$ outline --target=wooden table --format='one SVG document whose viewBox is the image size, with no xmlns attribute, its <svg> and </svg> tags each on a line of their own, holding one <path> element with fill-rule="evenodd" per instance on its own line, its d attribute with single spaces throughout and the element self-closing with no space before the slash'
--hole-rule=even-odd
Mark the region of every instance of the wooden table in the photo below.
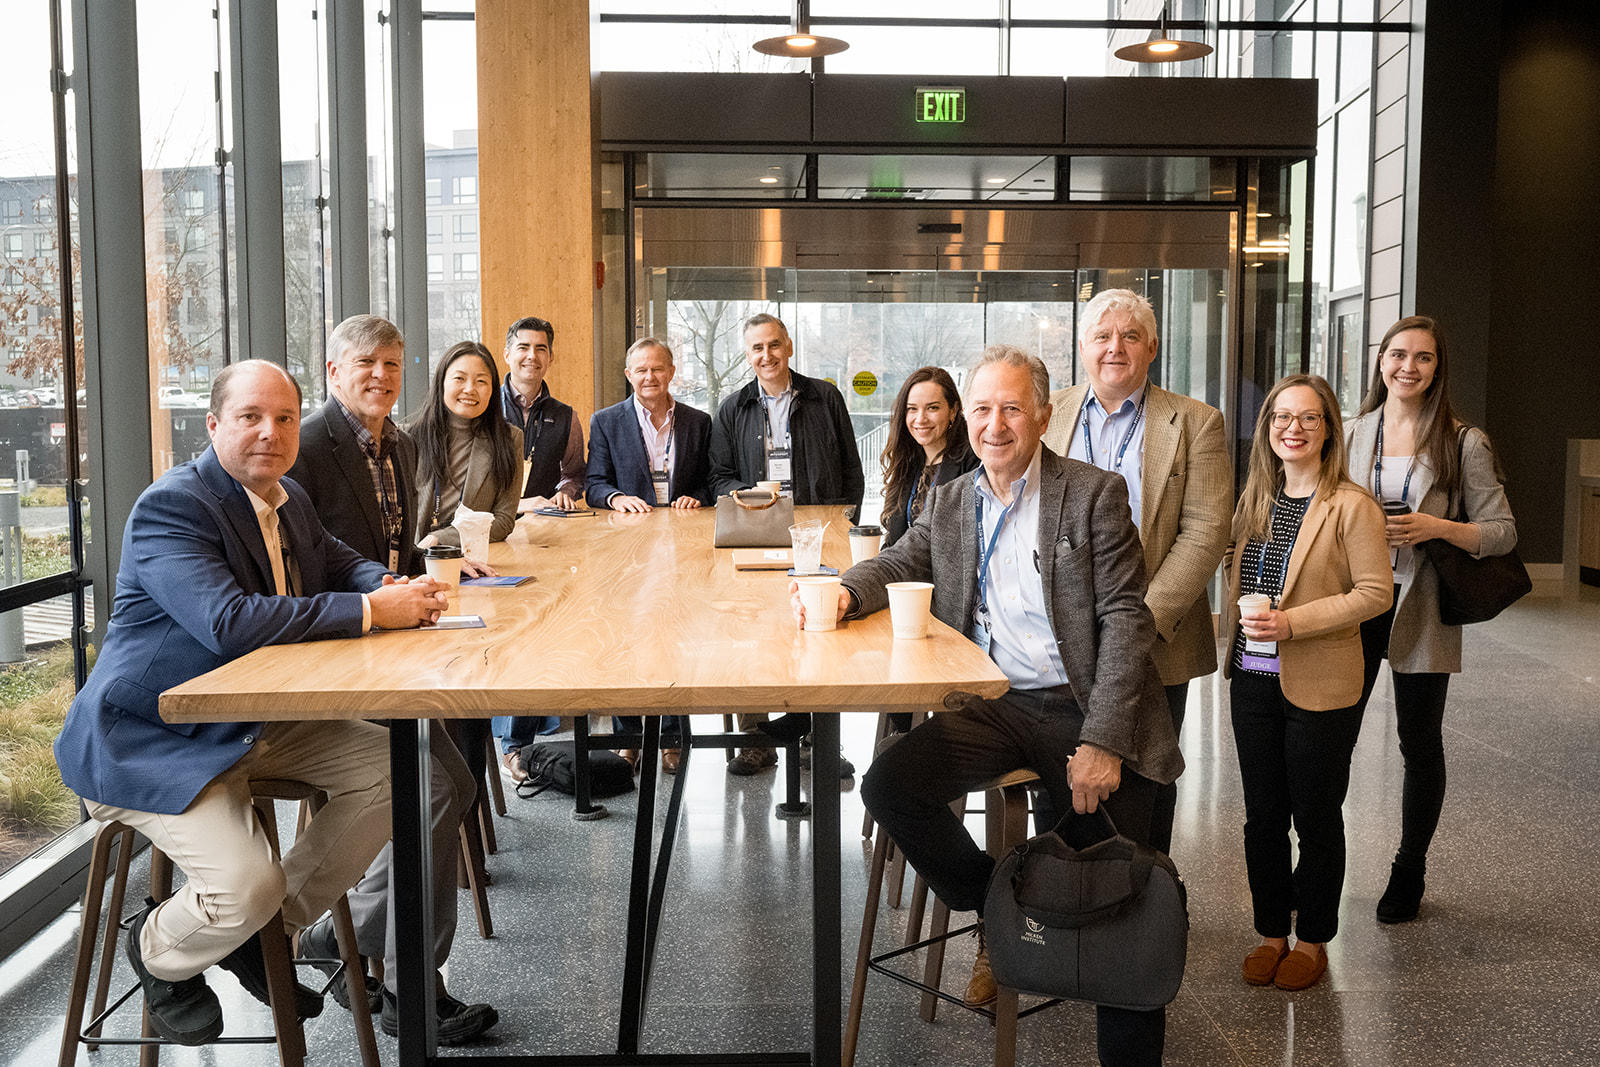
<svg viewBox="0 0 1600 1067">
<path fill-rule="evenodd" d="M 491 546 L 490 561 L 502 574 L 532 575 L 536 579 L 517 588 L 464 589 L 453 599 L 451 613 L 482 615 L 485 628 L 387 632 L 350 640 L 276 646 L 260 650 L 162 694 L 161 714 L 172 722 L 386 718 L 402 720 L 391 732 L 396 846 L 394 877 L 422 891 L 399 894 L 397 923 L 416 935 L 400 938 L 400 1004 L 433 1003 L 428 890 L 428 719 L 505 714 L 645 714 L 647 745 L 659 746 L 659 715 L 755 710 L 873 711 L 934 706 L 953 688 L 996 697 L 1008 687 L 1003 675 L 975 645 L 939 622 L 925 641 L 894 641 L 887 612 L 843 624 L 833 633 L 806 633 L 794 627 L 784 572 L 734 571 L 729 551 L 712 548 L 713 512 L 660 509 L 644 516 L 602 511 L 589 518 L 524 518 L 505 543 Z M 644 756 L 629 914 L 628 968 L 617 1056 L 583 1063 L 649 1063 L 670 1060 L 636 1053 L 648 964 L 645 916 L 660 903 L 647 895 L 653 846 L 654 759 Z M 832 1066 L 840 1057 L 839 893 L 814 891 L 813 1044 L 810 1054 L 771 1060 Z M 813 790 L 813 873 L 815 887 L 839 885 L 838 719 L 830 714 L 815 718 L 812 779 L 831 787 Z M 401 1011 L 400 1063 L 433 1063 L 433 1012 Z M 839 507 L 796 508 L 797 518 L 829 519 L 823 563 L 848 567 L 847 524 Z M 694 1056 L 696 1063 L 753 1062 L 750 1056 Z"/>
</svg>

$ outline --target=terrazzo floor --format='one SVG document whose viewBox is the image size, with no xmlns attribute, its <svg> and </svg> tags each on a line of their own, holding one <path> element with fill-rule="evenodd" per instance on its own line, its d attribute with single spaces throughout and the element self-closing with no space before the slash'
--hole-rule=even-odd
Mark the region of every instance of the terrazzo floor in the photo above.
<svg viewBox="0 0 1600 1067">
<path fill-rule="evenodd" d="M 1577 599 L 1531 597 L 1494 622 L 1467 630 L 1467 671 L 1453 681 L 1447 718 L 1450 788 L 1419 921 L 1388 927 L 1373 920 L 1396 838 L 1401 774 L 1388 681 L 1380 680 L 1355 755 L 1346 813 L 1349 861 L 1340 936 L 1330 944 L 1330 974 L 1316 988 L 1296 994 L 1246 986 L 1238 976 L 1241 958 L 1253 945 L 1241 844 L 1242 808 L 1224 685 L 1218 676 L 1194 682 L 1182 744 L 1190 767 L 1181 781 L 1174 858 L 1188 885 L 1192 927 L 1185 984 L 1169 1011 L 1166 1063 L 1174 1067 L 1288 1065 L 1507 1067 L 1600 1063 L 1600 892 L 1600 590 L 1584 589 Z M 716 750 L 700 750 L 689 773 L 685 824 L 674 862 L 643 1050 L 759 1052 L 808 1046 L 810 830 L 772 817 L 781 777 L 730 778 Z M 489 859 L 495 939 L 479 939 L 466 895 L 447 984 L 456 996 L 495 1003 L 502 1019 L 484 1045 L 503 1055 L 613 1052 L 635 794 L 607 801 L 614 817 L 581 824 L 570 817 L 570 799 L 550 794 L 531 800 L 508 798 L 510 814 L 497 822 L 500 852 Z M 55 1063 L 78 913 L 75 908 L 0 965 L 0 1063 L 30 1066 Z M 984 1019 L 955 1010 L 923 1023 L 912 992 L 880 978 L 869 983 L 858 1063 L 866 1067 L 986 1064 L 992 1056 L 992 1031 Z M 1022 1022 L 1019 1064 L 1094 1064 L 1092 1010 L 1068 1004 Z M 845 783 L 841 966 L 848 991 L 871 849 L 859 837 L 862 809 L 852 783 Z M 357 1063 L 348 1015 L 331 1004 L 307 1029 L 314 1064 Z M 265 1032 L 268 1017 L 227 975 L 211 972 L 232 1033 Z M 276 1063 L 269 1048 L 164 1049 L 168 1065 Z M 843 726 L 847 754 L 864 765 L 875 723 L 852 715 Z M 952 941 L 946 983 L 963 983 L 975 942 Z M 883 910 L 878 946 L 899 943 L 906 913 Z M 133 1064 L 132 1049 L 79 1053 L 80 1064 Z M 395 1043 L 379 1033 L 384 1061 L 395 1063 Z"/>
</svg>

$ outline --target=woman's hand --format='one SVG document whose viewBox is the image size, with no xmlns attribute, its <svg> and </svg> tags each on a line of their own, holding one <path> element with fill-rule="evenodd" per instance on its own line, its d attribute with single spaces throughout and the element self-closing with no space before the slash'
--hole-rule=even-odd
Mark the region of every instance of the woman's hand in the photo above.
<svg viewBox="0 0 1600 1067">
<path fill-rule="evenodd" d="M 1442 539 L 1470 553 L 1476 554 L 1481 546 L 1481 536 L 1476 524 L 1455 522 L 1424 513 L 1413 512 L 1408 514 L 1387 517 L 1385 527 L 1387 543 L 1391 548 L 1419 544 L 1434 539 Z"/>
<path fill-rule="evenodd" d="M 1292 630 L 1286 613 L 1277 609 L 1269 609 L 1241 616 L 1240 621 L 1241 628 L 1247 638 L 1259 641 L 1284 641 L 1292 638 Z"/>
<path fill-rule="evenodd" d="M 485 577 L 497 577 L 499 573 L 486 562 L 472 560 L 467 558 L 463 558 L 461 571 L 464 578 Z"/>
</svg>

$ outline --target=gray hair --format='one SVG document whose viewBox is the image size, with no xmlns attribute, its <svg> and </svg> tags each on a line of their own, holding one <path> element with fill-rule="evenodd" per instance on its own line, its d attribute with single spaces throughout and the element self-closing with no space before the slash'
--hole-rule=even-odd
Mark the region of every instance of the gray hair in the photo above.
<svg viewBox="0 0 1600 1067">
<path fill-rule="evenodd" d="M 790 336 L 786 326 L 782 320 L 777 317 L 767 313 L 758 313 L 745 320 L 741 330 L 741 339 L 746 336 L 751 329 L 762 325 L 775 324 L 786 339 Z"/>
<path fill-rule="evenodd" d="M 664 353 L 669 366 L 675 366 L 674 354 L 668 344 L 654 337 L 644 337 L 631 344 L 625 354 L 625 368 L 631 367 L 632 358 L 635 354 L 651 348 L 656 348 Z"/>
<path fill-rule="evenodd" d="M 395 346 L 404 347 L 404 340 L 400 331 L 394 324 L 379 316 L 360 314 L 347 318 L 338 325 L 329 338 L 327 348 L 327 362 L 334 364 L 343 363 L 347 357 L 358 355 L 369 355 L 381 348 Z"/>
<path fill-rule="evenodd" d="M 966 378 L 968 391 L 978 371 L 989 365 L 1000 364 L 1027 370 L 1030 376 L 1036 411 L 1043 411 L 1050 401 L 1050 385 L 1048 368 L 1037 356 L 1017 346 L 1005 344 L 996 344 L 986 347 Z M 967 402 L 964 396 L 963 403 Z"/>
<path fill-rule="evenodd" d="M 1152 343 L 1158 341 L 1156 318 L 1151 303 L 1143 296 L 1129 289 L 1108 289 L 1096 294 L 1085 307 L 1080 318 L 1079 339 L 1080 343 L 1086 339 L 1091 331 L 1108 313 L 1117 312 L 1130 315 L 1136 324 L 1148 337 Z"/>
</svg>

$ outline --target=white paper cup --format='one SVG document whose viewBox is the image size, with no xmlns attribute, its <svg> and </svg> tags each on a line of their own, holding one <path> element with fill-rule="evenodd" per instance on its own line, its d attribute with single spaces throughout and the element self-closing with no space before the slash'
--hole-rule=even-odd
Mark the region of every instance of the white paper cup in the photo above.
<svg viewBox="0 0 1600 1067">
<path fill-rule="evenodd" d="M 841 581 L 837 576 L 809 576 L 795 578 L 805 613 L 805 630 L 811 632 L 831 631 L 836 629 Z"/>
<path fill-rule="evenodd" d="M 920 639 L 927 637 L 930 619 L 931 597 L 934 585 L 924 582 L 896 582 L 886 584 L 894 638 L 899 639 Z"/>
<path fill-rule="evenodd" d="M 1240 596 L 1237 601 L 1241 617 L 1247 615 L 1255 615 L 1270 610 L 1271 606 L 1271 597 L 1266 594 L 1255 593 Z"/>
<path fill-rule="evenodd" d="M 850 530 L 848 538 L 853 565 L 876 556 L 880 549 L 882 534 L 878 527 L 853 528 Z"/>
<path fill-rule="evenodd" d="M 459 591 L 462 563 L 462 557 L 444 558 L 430 556 L 425 559 L 426 572 L 428 576 L 438 582 L 450 586 L 446 595 L 454 597 Z"/>
<path fill-rule="evenodd" d="M 782 483 L 781 481 L 770 480 L 757 482 L 755 488 L 764 492 L 769 491 L 776 493 L 781 493 Z"/>
</svg>

